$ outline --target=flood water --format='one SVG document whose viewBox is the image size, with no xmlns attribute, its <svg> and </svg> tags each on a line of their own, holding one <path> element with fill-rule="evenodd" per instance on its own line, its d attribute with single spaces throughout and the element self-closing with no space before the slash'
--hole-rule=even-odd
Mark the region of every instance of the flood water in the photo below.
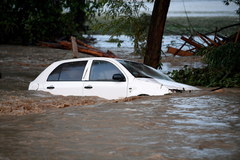
<svg viewBox="0 0 240 160">
<path fill-rule="evenodd" d="M 60 109 L 53 109 L 41 114 L 35 114 L 23 116 L 6 116 L 0 117 L 0 159 L 79 159 L 104 160 L 117 159 L 142 160 L 177 159 L 182 160 L 199 159 L 204 160 L 208 159 L 225 160 L 225 159 L 238 160 L 240 156 L 240 101 L 239 103 L 240 94 L 239 90 L 225 90 L 219 93 L 207 91 L 200 91 L 196 93 L 177 94 L 158 97 L 143 97 L 138 99 L 122 102 L 108 102 L 92 105 L 71 107 Z"/>
<path fill-rule="evenodd" d="M 214 91 L 209 88 L 204 88 L 200 91 L 180 93 L 155 97 L 135 97 L 122 100 L 117 100 L 109 101 L 95 97 L 70 97 L 54 96 L 46 93 L 40 92 L 27 91 L 28 84 L 32 80 L 50 63 L 57 60 L 71 57 L 71 52 L 60 50 L 37 47 L 11 46 L 0 46 L 0 71 L 2 76 L 0 83 L 0 160 L 25 159 L 41 159 L 106 160 L 191 160 L 238 160 L 240 156 L 240 88 L 221 89 Z M 172 60 L 167 63 L 175 64 L 177 60 Z M 197 59 L 193 58 L 189 63 Z M 188 60 L 183 58 L 184 63 Z"/>
</svg>

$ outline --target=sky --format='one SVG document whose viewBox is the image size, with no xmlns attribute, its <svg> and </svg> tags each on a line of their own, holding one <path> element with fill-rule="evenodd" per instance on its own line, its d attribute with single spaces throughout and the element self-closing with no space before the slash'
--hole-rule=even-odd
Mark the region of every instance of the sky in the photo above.
<svg viewBox="0 0 240 160">
<path fill-rule="evenodd" d="M 223 0 L 172 0 L 170 4 L 168 15 L 168 17 L 179 17 L 186 16 L 185 9 L 187 12 L 188 16 L 192 17 L 207 16 L 237 16 L 237 14 L 235 14 L 235 9 L 236 11 L 238 7 L 236 4 L 232 3 L 228 6 L 226 6 L 223 2 Z M 153 5 L 153 3 L 146 3 L 146 4 L 149 9 L 148 11 L 144 11 L 144 12 L 151 13 Z"/>
</svg>

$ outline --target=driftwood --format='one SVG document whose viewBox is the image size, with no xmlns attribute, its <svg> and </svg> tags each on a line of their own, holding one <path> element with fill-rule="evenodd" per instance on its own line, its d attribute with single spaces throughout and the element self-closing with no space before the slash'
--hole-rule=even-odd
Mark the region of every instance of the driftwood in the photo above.
<svg viewBox="0 0 240 160">
<path fill-rule="evenodd" d="M 239 29 L 236 33 L 228 37 L 224 37 L 219 34 L 219 32 L 225 29 L 230 28 L 236 26 L 240 26 L 240 23 L 235 23 L 237 24 L 234 24 L 217 29 L 215 31 L 204 34 L 197 32 L 196 31 L 195 37 L 196 37 L 200 38 L 203 42 L 204 43 L 198 42 L 197 42 L 193 39 L 193 35 L 188 38 L 183 36 L 180 38 L 185 42 L 178 48 L 168 47 L 168 51 L 166 52 L 173 54 L 174 56 L 176 55 L 185 56 L 194 55 L 195 53 L 195 52 L 204 47 L 212 46 L 217 47 L 229 42 L 236 42 L 234 43 L 240 42 L 240 27 Z M 188 50 L 182 50 L 187 43 L 190 49 Z M 208 36 L 206 35 L 211 35 L 214 34 L 214 39 L 212 39 Z"/>
<path fill-rule="evenodd" d="M 39 41 L 37 45 L 40 46 L 46 47 L 55 48 L 64 49 L 60 44 L 51 42 L 44 42 L 40 41 L 40 43 Z"/>
<path fill-rule="evenodd" d="M 93 46 L 87 45 L 88 44 L 81 42 L 83 41 L 77 40 L 76 40 L 78 44 L 84 46 L 88 48 L 95 49 L 97 48 L 91 47 Z"/>
<path fill-rule="evenodd" d="M 226 43 L 225 41 L 221 40 L 220 39 L 217 35 L 215 35 L 214 40 L 218 43 L 222 45 Z"/>
<path fill-rule="evenodd" d="M 91 48 L 83 47 L 85 46 L 79 46 L 78 44 L 78 50 L 79 52 L 88 54 L 100 57 L 108 57 L 115 58 L 118 56 L 115 56 L 112 52 L 108 51 L 109 52 L 104 52 L 100 50 Z M 59 41 L 58 44 L 60 44 L 64 49 L 71 50 L 72 48 L 72 46 L 71 42 L 65 41 Z"/>
<path fill-rule="evenodd" d="M 189 51 L 186 51 L 180 50 L 176 48 L 170 47 L 169 46 L 167 52 L 169 53 L 173 53 L 174 55 L 185 56 L 191 56 L 195 54 Z"/>
<path fill-rule="evenodd" d="M 190 56 L 195 54 L 195 50 L 196 51 L 206 46 L 202 45 L 204 44 L 200 44 L 200 43 L 195 41 L 191 35 L 189 38 L 187 38 L 183 36 L 181 38 L 184 42 L 182 46 L 178 49 L 177 48 L 169 47 L 168 48 L 167 52 L 173 54 L 175 57 L 175 55 L 184 56 Z M 216 46 L 216 47 L 221 45 L 225 43 L 224 41 L 220 40 L 220 38 L 216 36 L 215 35 L 214 40 L 211 39 L 207 36 L 203 34 L 197 32 L 196 35 L 197 36 L 206 43 L 207 46 Z M 182 48 L 187 44 L 191 45 L 189 50 L 182 50 Z"/>
<path fill-rule="evenodd" d="M 76 40 L 76 37 L 71 36 L 71 41 L 73 54 L 73 58 L 78 58 L 78 48 Z"/>
<path fill-rule="evenodd" d="M 54 43 L 46 42 L 39 42 L 38 45 L 41 46 L 55 48 L 70 50 L 72 50 L 74 45 L 78 46 L 76 47 L 77 51 L 83 53 L 99 57 L 104 57 L 117 58 L 117 57 L 113 52 L 109 51 L 105 52 L 91 46 L 77 39 L 75 40 L 76 44 L 74 44 L 74 39 L 72 44 L 71 42 L 66 40 L 64 41 L 58 41 Z M 74 58 L 79 56 L 76 53 L 76 51 L 74 51 L 75 53 L 73 55 Z"/>
<path fill-rule="evenodd" d="M 196 35 L 198 37 L 205 43 L 205 45 L 201 44 L 200 43 L 195 41 L 191 36 L 188 38 L 187 38 L 183 36 L 181 38 L 184 42 L 182 46 L 179 49 L 171 47 L 168 47 L 167 53 L 170 53 L 174 55 L 187 56 L 194 55 L 196 51 L 204 47 L 210 46 L 214 46 L 217 47 L 222 45 L 226 43 L 231 41 L 235 42 L 235 43 L 240 41 L 240 29 L 237 33 L 228 38 L 223 39 L 221 38 L 216 34 L 215 33 L 214 39 L 212 39 L 205 35 L 197 32 Z M 183 48 L 186 44 L 188 44 L 190 45 L 190 49 L 188 50 L 182 50 Z"/>
<path fill-rule="evenodd" d="M 191 38 L 187 38 L 183 36 L 182 35 L 181 39 L 184 40 L 184 41 L 198 49 L 202 48 L 204 46 L 196 42 Z"/>
<path fill-rule="evenodd" d="M 198 32 L 197 31 L 197 36 L 198 36 L 209 46 L 218 46 L 221 44 L 219 44 L 205 35 Z M 214 36 L 216 37 L 216 35 Z M 216 38 L 214 39 L 216 40 Z"/>
</svg>

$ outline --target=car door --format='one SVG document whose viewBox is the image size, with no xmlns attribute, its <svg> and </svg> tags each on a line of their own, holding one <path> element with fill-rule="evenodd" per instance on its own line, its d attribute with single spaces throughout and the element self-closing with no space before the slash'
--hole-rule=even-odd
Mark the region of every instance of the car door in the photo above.
<svg viewBox="0 0 240 160">
<path fill-rule="evenodd" d="M 77 62 L 72 62 L 64 63 L 60 65 L 53 70 L 48 77 L 46 82 L 44 86 L 44 90 L 56 95 L 62 95 L 69 96 L 67 95 L 82 96 L 83 94 L 83 83 L 82 78 L 85 68 L 87 61 L 75 61 Z"/>
<path fill-rule="evenodd" d="M 96 96 L 101 97 L 107 99 L 114 99 L 123 98 L 127 97 L 127 87 L 128 85 L 126 77 L 124 75 L 117 66 L 112 63 L 108 61 L 100 60 L 93 60 L 89 74 L 89 76 L 88 80 L 85 80 L 84 83 L 83 94 L 86 96 Z"/>
</svg>

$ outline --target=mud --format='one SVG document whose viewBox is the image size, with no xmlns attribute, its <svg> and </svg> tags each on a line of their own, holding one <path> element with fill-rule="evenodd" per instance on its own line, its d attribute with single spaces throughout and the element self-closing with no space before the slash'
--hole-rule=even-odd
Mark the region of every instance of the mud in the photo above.
<svg viewBox="0 0 240 160">
<path fill-rule="evenodd" d="M 39 47 L 9 46 L 0 46 L 0 64 L 2 76 L 0 82 L 0 159 L 6 160 L 17 159 L 73 159 L 110 160 L 114 159 L 135 160 L 223 160 L 238 160 L 240 156 L 240 89 L 236 88 L 212 90 L 212 88 L 204 88 L 200 91 L 180 93 L 156 97 L 134 97 L 122 100 L 107 101 L 96 97 L 72 97 L 54 96 L 44 92 L 27 91 L 28 84 L 32 80 L 49 64 L 57 60 L 67 58 L 71 58 L 71 52 L 63 50 L 48 49 Z M 169 58 L 164 61 L 174 66 L 179 65 L 184 62 L 190 63 L 198 61 L 196 57 L 190 58 L 176 60 Z"/>
<path fill-rule="evenodd" d="M 55 108 L 63 108 L 73 106 L 77 106 L 90 105 L 103 102 L 107 100 L 104 100 L 97 97 L 78 97 L 70 96 L 66 97 L 62 96 L 55 96 L 44 92 L 26 91 L 18 92 L 14 91 L 8 92 L 0 91 L 1 97 L 0 102 L 0 116 L 3 115 L 23 115 L 41 113 L 45 112 L 48 110 Z"/>
</svg>

